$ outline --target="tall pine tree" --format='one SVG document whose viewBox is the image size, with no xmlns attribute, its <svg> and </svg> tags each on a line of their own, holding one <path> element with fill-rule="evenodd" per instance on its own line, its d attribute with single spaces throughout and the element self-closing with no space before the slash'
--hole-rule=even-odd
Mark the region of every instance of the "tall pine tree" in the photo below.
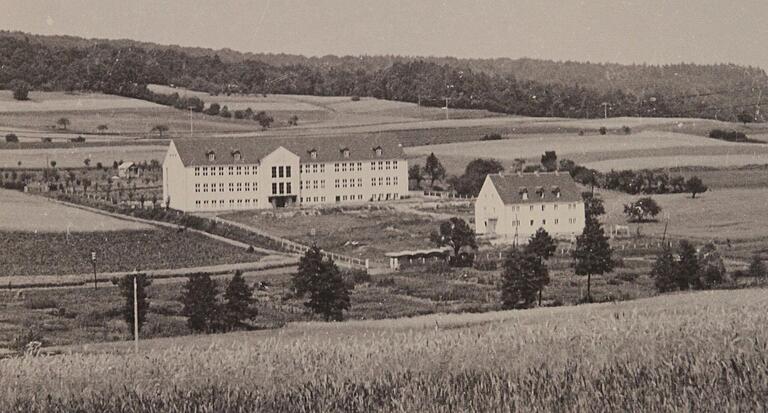
<svg viewBox="0 0 768 413">
<path fill-rule="evenodd" d="M 612 249 L 609 244 L 608 239 L 604 232 L 602 225 L 594 218 L 587 216 L 585 227 L 582 234 L 577 237 L 573 257 L 576 261 L 575 266 L 575 273 L 578 275 L 586 275 L 588 279 L 586 301 L 592 302 L 591 289 L 591 275 L 600 275 L 613 270 L 615 263 L 612 258 Z"/>
<path fill-rule="evenodd" d="M 696 249 L 688 240 L 681 240 L 678 247 L 679 260 L 676 281 L 680 290 L 697 289 L 699 288 L 699 275 L 701 267 L 698 258 Z"/>
<path fill-rule="evenodd" d="M 552 257 L 556 250 L 557 246 L 556 242 L 544 228 L 539 228 L 534 235 L 533 234 L 525 248 L 526 251 L 532 253 L 539 259 L 539 263 L 543 266 L 545 261 Z M 536 282 L 540 286 L 538 292 L 538 305 L 541 305 L 543 287 L 549 284 L 550 281 L 548 271 L 541 272 L 542 279 Z"/>
<path fill-rule="evenodd" d="M 343 311 L 350 309 L 350 298 L 349 289 L 335 263 L 329 259 L 323 259 L 321 251 L 317 246 L 312 246 L 300 260 L 298 271 L 291 280 L 297 296 L 302 297 L 308 294 L 308 300 L 304 305 L 315 313 L 323 316 L 326 321 L 341 321 L 343 317 Z"/>
<path fill-rule="evenodd" d="M 211 332 L 216 330 L 220 315 L 218 311 L 216 297 L 218 293 L 216 283 L 206 274 L 194 274 L 189 276 L 187 281 L 182 288 L 182 293 L 181 300 L 183 304 L 182 314 L 188 317 L 187 324 L 192 331 L 199 332 Z"/>
<path fill-rule="evenodd" d="M 225 325 L 228 330 L 232 330 L 241 326 L 243 322 L 257 315 L 257 310 L 251 306 L 255 301 L 253 298 L 253 290 L 246 282 L 240 270 L 237 270 L 228 285 L 224 293 L 223 320 Z"/>
<path fill-rule="evenodd" d="M 536 255 L 526 250 L 521 251 L 513 247 L 506 253 L 503 266 L 501 285 L 500 284 L 502 307 L 506 309 L 510 309 L 529 308 L 536 300 L 536 295 L 542 286 L 542 280 L 548 279 L 547 269 Z"/>
<path fill-rule="evenodd" d="M 671 250 L 668 245 L 665 245 L 658 255 L 652 269 L 651 275 L 654 279 L 655 285 L 659 292 L 666 292 L 675 290 L 678 286 L 676 281 L 677 271 L 677 264 Z"/>
</svg>

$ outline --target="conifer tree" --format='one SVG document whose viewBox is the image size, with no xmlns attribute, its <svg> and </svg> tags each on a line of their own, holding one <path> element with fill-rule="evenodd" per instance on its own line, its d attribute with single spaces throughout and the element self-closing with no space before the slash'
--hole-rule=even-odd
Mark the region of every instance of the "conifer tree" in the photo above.
<svg viewBox="0 0 768 413">
<path fill-rule="evenodd" d="M 216 284 L 207 274 L 194 274 L 189 276 L 187 281 L 182 288 L 182 293 L 181 300 L 184 306 L 182 312 L 182 314 L 188 317 L 187 324 L 190 330 L 197 332 L 210 332 L 216 330 L 219 316 L 216 299 L 218 292 Z"/>
<path fill-rule="evenodd" d="M 551 258 L 555 252 L 557 247 L 557 243 L 544 228 L 539 228 L 534 235 L 532 235 L 524 250 L 533 254 L 538 258 L 540 265 L 544 266 L 544 262 Z M 541 305 L 542 297 L 542 291 L 544 286 L 548 285 L 550 281 L 548 271 L 544 271 L 539 274 L 544 278 L 536 281 L 539 286 L 538 295 L 538 305 Z"/>
<path fill-rule="evenodd" d="M 687 290 L 693 288 L 699 288 L 699 278 L 700 266 L 695 247 L 691 243 L 686 240 L 681 240 L 678 248 L 679 260 L 676 281 L 680 290 Z"/>
<path fill-rule="evenodd" d="M 591 291 L 591 275 L 600 275 L 613 270 L 615 264 L 612 258 L 612 249 L 610 246 L 601 224 L 594 218 L 587 216 L 585 227 L 582 234 L 576 237 L 576 247 L 573 253 L 573 257 L 576 261 L 575 266 L 575 273 L 578 275 L 586 275 L 588 278 L 586 301 L 592 302 Z"/>
<path fill-rule="evenodd" d="M 308 300 L 304 305 L 315 313 L 323 316 L 326 321 L 341 321 L 343 317 L 343 311 L 350 309 L 350 301 L 349 288 L 335 263 L 330 259 L 323 259 L 321 251 L 317 246 L 312 246 L 299 261 L 299 269 L 292 279 L 292 283 L 297 296 L 302 297 L 308 294 Z"/>
<path fill-rule="evenodd" d="M 237 270 L 227 286 L 224 295 L 224 308 L 223 306 L 224 324 L 228 330 L 232 330 L 242 325 L 243 321 L 251 318 L 257 315 L 256 309 L 250 306 L 255 301 L 252 296 L 254 291 L 246 282 L 240 270 Z"/>
<path fill-rule="evenodd" d="M 537 292 L 541 287 L 541 281 L 548 278 L 546 267 L 541 264 L 539 257 L 529 251 L 523 250 L 519 250 L 513 247 L 506 253 L 503 265 L 501 288 L 501 295 L 502 307 L 506 309 L 511 309 L 528 308 L 535 302 Z"/>
<path fill-rule="evenodd" d="M 656 258 L 651 274 L 654 279 L 656 288 L 660 292 L 666 292 L 675 290 L 678 286 L 676 280 L 677 266 L 671 250 L 668 245 L 665 245 Z"/>
</svg>

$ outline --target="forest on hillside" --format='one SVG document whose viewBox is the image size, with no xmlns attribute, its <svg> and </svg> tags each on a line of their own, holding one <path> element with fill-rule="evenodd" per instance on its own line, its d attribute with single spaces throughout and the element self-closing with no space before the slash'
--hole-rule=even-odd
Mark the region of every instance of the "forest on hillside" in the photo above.
<svg viewBox="0 0 768 413">
<path fill-rule="evenodd" d="M 294 55 L 242 53 L 228 49 L 219 50 L 160 45 L 129 40 L 91 40 L 68 36 L 45 36 L 0 31 L 0 87 L 7 87 L 13 80 L 24 80 L 37 90 L 86 90 L 144 98 L 147 84 L 153 83 L 178 86 L 214 93 L 276 93 L 333 96 L 367 96 L 439 106 L 462 108 L 484 109 L 518 115 L 587 118 L 614 116 L 694 117 L 735 120 L 743 113 L 754 114 L 759 107 L 768 78 L 762 69 L 729 64 L 713 65 L 678 64 L 665 66 L 604 64 L 523 59 L 462 59 L 446 57 L 369 56 L 337 56 L 307 57 Z"/>
</svg>

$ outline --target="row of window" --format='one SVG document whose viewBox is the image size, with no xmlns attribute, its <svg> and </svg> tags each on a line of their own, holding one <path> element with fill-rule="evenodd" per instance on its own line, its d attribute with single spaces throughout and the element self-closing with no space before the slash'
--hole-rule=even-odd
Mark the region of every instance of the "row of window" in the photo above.
<svg viewBox="0 0 768 413">
<path fill-rule="evenodd" d="M 278 183 L 272 183 L 272 194 L 275 195 L 291 194 L 292 192 L 292 187 L 291 182 L 282 182 Z"/>
<path fill-rule="evenodd" d="M 228 176 L 238 175 L 257 175 L 257 166 L 245 165 L 247 166 L 230 166 L 226 167 L 222 166 L 216 167 L 194 167 L 194 176 L 210 176 L 216 176 L 218 171 L 218 176 L 225 176 L 225 168 Z"/>
<path fill-rule="evenodd" d="M 356 162 L 358 163 L 351 162 L 353 163 L 335 163 L 334 166 L 334 171 L 337 172 L 345 172 L 349 169 L 350 172 L 355 171 L 355 169 L 358 171 L 362 171 L 362 162 Z"/>
<path fill-rule="evenodd" d="M 325 173 L 325 164 L 319 164 L 315 163 L 313 164 L 301 164 L 300 167 L 300 171 L 302 174 L 315 173 Z"/>
<path fill-rule="evenodd" d="M 305 181 L 300 181 L 300 190 L 316 189 L 321 188 L 319 189 L 324 189 L 325 187 L 325 180 L 309 180 Z"/>
<path fill-rule="evenodd" d="M 522 200 L 528 200 L 529 198 L 528 192 L 527 191 L 522 193 Z M 545 192 L 541 191 L 543 192 L 538 192 L 539 194 L 541 199 L 543 199 L 545 196 Z M 555 196 L 556 198 L 560 198 L 561 194 L 558 190 L 556 193 L 555 191 Z"/>
<path fill-rule="evenodd" d="M 199 194 L 201 191 L 205 193 L 209 192 L 226 192 L 225 187 L 225 183 L 205 183 L 201 184 L 197 182 L 194 186 L 194 191 Z M 258 186 L 257 182 L 249 183 L 251 182 L 240 182 L 234 183 L 230 182 L 227 187 L 229 192 L 239 192 L 244 191 L 248 192 L 252 190 L 254 191 L 258 191 Z"/>
<path fill-rule="evenodd" d="M 291 166 L 272 166 L 271 170 L 271 174 L 272 178 L 290 178 L 291 176 Z"/>
<path fill-rule="evenodd" d="M 532 211 L 539 208 L 542 210 L 540 211 L 545 211 L 548 204 L 542 204 L 540 205 L 529 205 L 529 210 Z M 566 204 L 568 205 L 568 210 L 572 210 L 577 209 L 577 204 L 575 203 Z M 520 211 L 521 205 L 515 205 L 511 207 L 514 211 Z M 559 204 L 553 204 L 552 209 L 556 211 L 559 209 Z"/>
<path fill-rule="evenodd" d="M 383 177 L 379 177 L 377 178 L 371 178 L 371 186 L 388 186 L 393 185 L 397 186 L 398 184 L 398 177 L 387 177 L 384 181 Z"/>
<path fill-rule="evenodd" d="M 569 218 L 568 221 L 569 224 L 574 224 L 578 221 L 577 220 L 576 218 Z M 512 221 L 512 225 L 515 226 L 520 226 L 520 221 L 518 220 L 514 220 L 516 221 Z M 546 224 L 547 226 L 547 220 L 543 218 L 541 225 L 545 226 Z M 554 225 L 558 225 L 559 223 L 559 219 L 555 218 L 554 221 Z M 535 224 L 535 220 L 530 220 L 530 226 L 534 226 Z"/>
<path fill-rule="evenodd" d="M 258 199 L 236 199 L 238 200 L 231 199 L 227 201 L 223 200 L 196 200 L 194 205 L 198 208 L 247 208 L 252 206 L 252 204 L 255 208 L 258 204 Z"/>
<path fill-rule="evenodd" d="M 311 197 L 300 197 L 300 202 L 303 203 L 318 203 L 318 202 L 322 203 L 326 202 L 326 197 L 324 196 L 315 196 Z"/>
</svg>

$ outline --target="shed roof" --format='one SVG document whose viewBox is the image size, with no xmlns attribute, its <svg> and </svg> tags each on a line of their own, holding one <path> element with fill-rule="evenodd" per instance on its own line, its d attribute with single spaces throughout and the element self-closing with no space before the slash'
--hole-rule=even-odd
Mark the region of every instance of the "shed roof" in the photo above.
<svg viewBox="0 0 768 413">
<path fill-rule="evenodd" d="M 504 204 L 555 202 L 571 202 L 582 201 L 581 191 L 569 174 L 565 173 L 545 173 L 541 174 L 519 174 L 510 175 L 494 174 L 488 175 Z M 523 200 L 523 193 L 528 192 L 528 198 Z M 560 197 L 556 197 L 559 191 Z"/>
<path fill-rule="evenodd" d="M 311 162 L 342 162 L 381 159 L 404 159 L 404 153 L 398 140 L 392 136 L 361 135 L 359 136 L 317 136 L 295 137 L 229 137 L 207 138 L 182 138 L 173 140 L 182 162 L 185 166 L 225 165 L 238 164 L 255 164 L 281 146 L 298 156 L 302 163 Z M 232 155 L 239 150 L 242 158 L 237 162 Z M 314 150 L 318 153 L 315 159 L 309 153 Z M 344 157 L 343 150 L 349 150 L 349 157 Z M 212 151 L 215 155 L 211 161 L 208 155 Z M 377 155 L 376 148 L 381 148 L 381 155 Z"/>
</svg>

